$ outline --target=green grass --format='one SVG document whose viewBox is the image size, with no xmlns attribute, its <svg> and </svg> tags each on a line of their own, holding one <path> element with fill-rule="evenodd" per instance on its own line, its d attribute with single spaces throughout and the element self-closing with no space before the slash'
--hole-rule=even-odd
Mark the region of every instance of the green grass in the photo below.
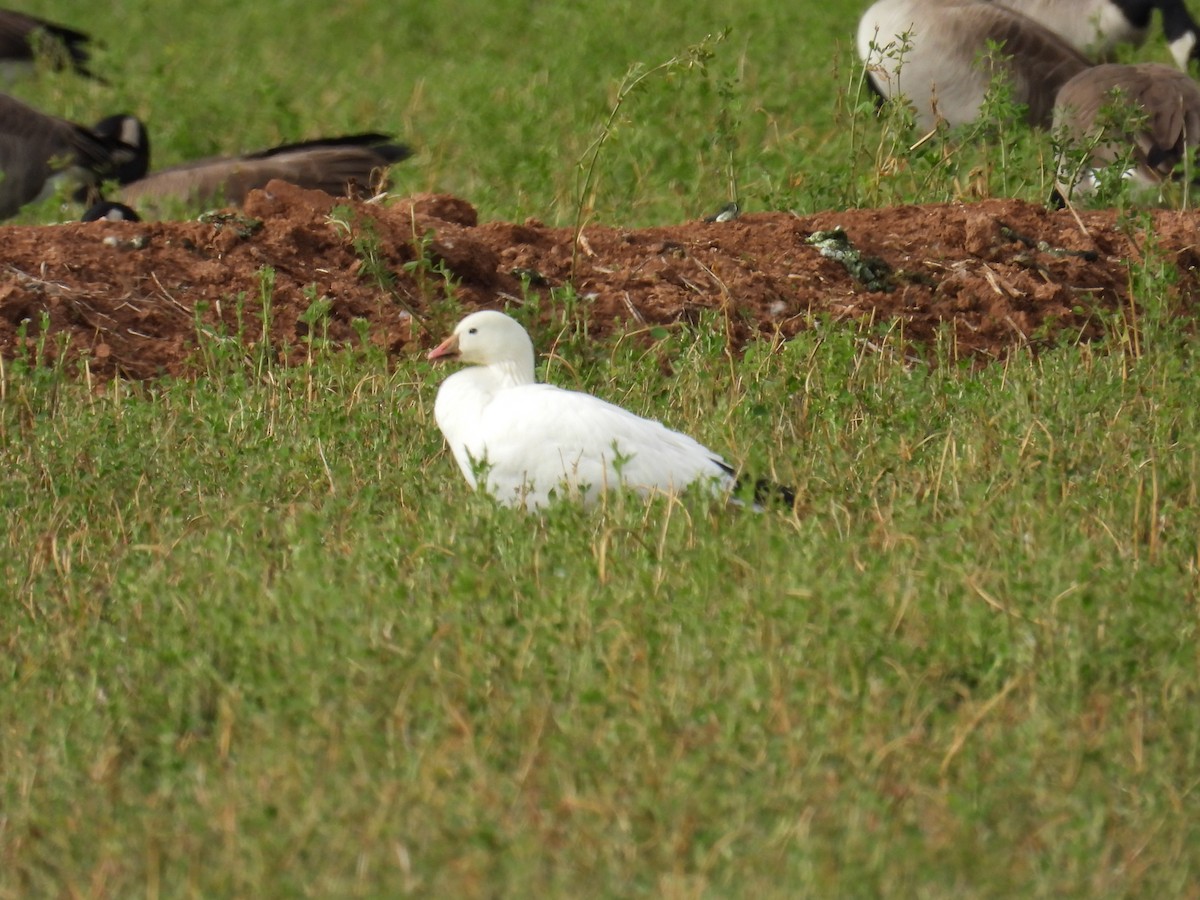
<svg viewBox="0 0 1200 900">
<path fill-rule="evenodd" d="M 738 358 L 726 353 L 719 326 L 585 344 L 572 317 L 535 335 L 541 351 L 557 344 L 550 377 L 658 417 L 799 490 L 798 515 L 735 513 L 690 496 L 674 502 L 618 497 L 599 511 L 560 506 L 536 518 L 469 494 L 431 419 L 438 373 L 419 360 L 383 360 L 376 352 L 316 352 L 312 366 L 287 370 L 215 336 L 204 347 L 205 377 L 190 382 L 90 385 L 75 372 L 6 364 L 0 382 L 0 505 L 7 510 L 0 568 L 0 896 L 1072 897 L 1190 895 L 1200 875 L 1198 637 L 1200 371 L 1186 326 L 1167 320 L 1171 285 L 1150 267 L 1132 274 L 1145 319 L 1112 323 L 1108 342 L 1014 357 L 986 369 L 908 367 L 889 339 L 822 324 L 785 345 L 753 344 Z M 39 11 L 93 30 L 106 41 L 111 88 L 59 76 L 20 86 L 21 96 L 83 122 L 126 107 L 150 121 L 160 163 L 322 134 L 378 127 L 410 138 L 422 152 L 400 168 L 398 190 L 449 190 L 477 203 L 483 217 L 575 222 L 588 155 L 632 66 L 655 67 L 730 26 L 706 67 L 649 79 L 625 101 L 599 156 L 586 218 L 635 225 L 693 218 L 728 199 L 730 145 L 740 192 L 750 209 L 943 199 L 978 159 L 1005 155 L 983 175 L 991 190 L 1040 196 L 1046 180 L 1042 139 L 1000 130 L 972 140 L 974 158 L 944 143 L 909 154 L 903 134 L 865 114 L 847 54 L 856 11 L 781 4 L 630 4 L 348 4 L 318 20 L 301 4 L 121 3 L 113 10 L 61 1 Z"/>
<path fill-rule="evenodd" d="M 1049 193 L 1051 141 L 1024 132 L 930 141 L 910 155 L 913 135 L 876 123 L 852 46 L 858 9 L 751 2 L 732 12 L 726 3 L 696 0 L 682 16 L 676 4 L 661 2 L 590 4 L 396 4 L 357 2 L 315 13 L 295 2 L 187 4 L 173 0 L 133 0 L 108 9 L 63 0 L 41 4 L 39 13 L 90 29 L 104 43 L 95 65 L 112 81 L 107 87 L 64 75 L 16 84 L 12 91 L 42 109 L 86 123 L 118 110 L 134 112 L 148 122 L 156 167 L 210 154 L 238 152 L 305 138 L 365 130 L 391 131 L 419 151 L 395 170 L 398 194 L 429 190 L 455 193 L 477 205 L 483 218 L 519 221 L 530 216 L 561 226 L 575 223 L 589 154 L 628 74 L 654 68 L 709 40 L 713 54 L 706 66 L 653 75 L 621 106 L 583 206 L 589 220 L 632 226 L 678 222 L 708 214 L 738 193 L 746 209 L 822 210 L 839 206 L 971 196 L 982 189 L 1041 200 Z M 25 212 L 20 221 L 47 222 L 78 215 L 50 204 Z M 1000 174 L 981 162 L 998 159 L 1000 142 L 1013 144 Z M 1159 37 L 1142 58 L 1166 56 Z"/>
<path fill-rule="evenodd" d="M 707 215 L 737 194 L 746 210 L 793 209 L 803 212 L 887 203 L 934 202 L 998 195 L 1045 201 L 1053 182 L 1054 139 L 1004 122 L 1013 111 L 1000 101 L 990 123 L 913 145 L 917 136 L 896 120 L 877 121 L 852 42 L 860 9 L 751 2 L 732 12 L 726 3 L 695 0 L 682 15 L 677 4 L 661 2 L 590 4 L 389 4 L 365 0 L 314 13 L 303 3 L 274 0 L 260 4 L 134 0 L 101 10 L 92 5 L 62 0 L 41 4 L 39 14 L 87 28 L 102 42 L 94 67 L 110 79 L 108 86 L 56 74 L 14 85 L 11 91 L 39 108 L 86 124 L 116 111 L 134 112 L 148 122 L 154 167 L 212 154 L 240 152 L 307 138 L 368 130 L 390 132 L 414 145 L 418 155 L 395 168 L 395 192 L 446 191 L 471 200 L 484 218 L 520 221 L 531 216 L 554 225 L 573 225 L 577 218 L 630 226 L 674 223 Z M 78 210 L 49 202 L 23 211 L 17 222 L 50 222 L 78 216 Z M 658 69 L 623 102 L 611 127 L 605 124 L 630 76 Z M 704 66 L 659 68 L 698 47 L 711 51 Z M 1158 31 L 1138 59 L 1170 60 Z M 603 152 L 587 188 L 590 151 L 603 136 Z"/>
<path fill-rule="evenodd" d="M 115 110 L 130 110 L 148 121 L 158 166 L 212 153 L 241 151 L 305 137 L 370 129 L 393 132 L 412 143 L 419 154 L 397 169 L 397 191 L 437 190 L 455 193 L 478 205 L 484 217 L 519 221 L 530 215 L 561 225 L 573 222 L 582 182 L 581 161 L 597 136 L 625 73 L 637 65 L 654 67 L 727 28 L 734 30 L 709 69 L 651 81 L 622 116 L 596 185 L 595 212 L 603 221 L 639 224 L 701 216 L 728 199 L 728 158 L 716 132 L 728 109 L 738 115 L 740 177 L 764 195 L 786 184 L 816 144 L 832 130 L 830 97 L 811 98 L 815 87 L 831 92 L 830 55 L 804 60 L 797 53 L 796 34 L 829 44 L 845 38 L 846 17 L 759 5 L 732 17 L 724 3 L 690 3 L 686 17 L 671 3 L 549 4 L 417 4 L 355 3 L 315 15 L 304 3 L 185 3 L 125 2 L 110 16 L 83 3 L 45 3 L 42 14 L 90 26 L 107 46 L 98 64 L 114 82 L 108 89 L 68 76 L 19 85 L 20 95 L 44 109 L 87 123 Z M 721 98 L 724 83 L 735 85 L 734 99 Z M 52 221 L 57 211 L 45 209 L 38 220 Z M 820 111 L 810 123 L 808 107 Z"/>
<path fill-rule="evenodd" d="M 0 897 L 66 893 L 321 896 L 1179 895 L 1196 879 L 1200 828 L 1191 803 L 1200 751 L 1197 663 L 1197 369 L 1191 345 L 1168 327 L 1144 336 L 1140 357 L 1083 346 L 980 371 L 905 369 L 842 332 L 753 349 L 731 366 L 718 343 L 673 336 L 650 347 L 560 348 L 581 363 L 568 383 L 621 399 L 798 486 L 800 515 L 732 513 L 694 498 L 648 504 L 621 496 L 597 512 L 562 506 L 537 519 L 468 494 L 430 419 L 436 377 L 418 362 L 392 371 L 376 356 L 332 355 L 306 370 L 243 371 L 219 359 L 213 379 L 86 392 L 51 370 L 7 374 L 0 425 L 3 506 L 12 511 L 0 557 L 4 691 L 0 698 Z M 670 358 L 680 377 L 662 383 L 646 356 Z"/>
</svg>

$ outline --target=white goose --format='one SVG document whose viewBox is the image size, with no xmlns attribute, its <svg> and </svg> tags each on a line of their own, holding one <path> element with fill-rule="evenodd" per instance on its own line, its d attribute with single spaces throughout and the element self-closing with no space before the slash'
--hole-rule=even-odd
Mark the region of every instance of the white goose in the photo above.
<svg viewBox="0 0 1200 900">
<path fill-rule="evenodd" d="M 472 365 L 447 377 L 437 393 L 434 416 L 464 476 L 473 489 L 481 489 L 506 505 L 532 510 L 547 505 L 554 496 L 569 496 L 592 506 L 606 490 L 625 487 L 646 495 L 657 492 L 677 493 L 694 483 L 706 484 L 719 494 L 737 489 L 736 471 L 719 456 L 691 438 L 593 396 L 536 382 L 533 343 L 524 328 L 509 316 L 495 311 L 480 311 L 463 318 L 450 337 L 428 353 L 429 360 L 456 359 Z M 784 502 L 792 503 L 792 492 L 761 482 L 755 492 L 772 493 Z"/>
</svg>

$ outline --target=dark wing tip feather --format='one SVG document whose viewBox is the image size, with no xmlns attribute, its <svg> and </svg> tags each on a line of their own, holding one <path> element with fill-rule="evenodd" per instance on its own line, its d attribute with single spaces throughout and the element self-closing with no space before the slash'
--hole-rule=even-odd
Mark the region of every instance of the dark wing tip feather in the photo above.
<svg viewBox="0 0 1200 900">
<path fill-rule="evenodd" d="M 399 162 L 412 156 L 414 151 L 408 145 L 392 143 L 387 143 L 373 146 L 372 149 L 377 153 L 389 164 Z"/>
<path fill-rule="evenodd" d="M 789 509 L 794 508 L 796 501 L 796 494 L 793 488 L 777 484 L 766 479 L 759 478 L 754 481 L 753 497 L 756 504 L 763 507 L 785 507 Z"/>
<path fill-rule="evenodd" d="M 364 147 L 372 149 L 390 162 L 396 162 L 412 155 L 412 150 L 406 145 L 393 143 L 391 135 L 369 132 L 357 134 L 307 140 L 285 144 L 248 154 L 245 158 L 261 159 L 292 152 L 314 149 L 348 147 Z"/>
<path fill-rule="evenodd" d="M 80 75 L 107 85 L 107 80 L 93 72 L 88 66 L 91 56 L 88 45 L 92 42 L 91 36 L 85 32 L 52 22 L 34 17 L 26 17 L 31 26 L 28 32 L 27 41 L 32 55 L 39 47 L 39 41 L 48 38 L 59 45 L 65 53 L 70 66 Z"/>
<path fill-rule="evenodd" d="M 733 494 L 738 495 L 750 494 L 750 488 L 753 487 L 752 496 L 754 505 L 761 508 L 774 507 L 794 508 L 796 501 L 796 493 L 793 488 L 775 483 L 767 479 L 759 478 L 752 481 L 739 475 L 735 469 L 719 459 L 712 459 L 725 473 L 734 478 Z"/>
<path fill-rule="evenodd" d="M 876 113 L 877 115 L 881 114 L 886 104 L 890 98 L 886 95 L 877 82 L 873 74 L 868 72 L 866 79 L 867 86 L 869 91 L 872 95 Z"/>
</svg>

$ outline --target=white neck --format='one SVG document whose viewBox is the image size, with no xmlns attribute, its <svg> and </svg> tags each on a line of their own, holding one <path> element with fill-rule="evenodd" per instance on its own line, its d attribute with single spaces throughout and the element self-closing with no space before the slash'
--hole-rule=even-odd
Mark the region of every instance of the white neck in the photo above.
<svg viewBox="0 0 1200 900">
<path fill-rule="evenodd" d="M 489 365 L 472 367 L 488 371 L 497 389 L 536 383 L 533 361 L 531 357 L 529 360 L 512 360 L 493 363 Z"/>
<path fill-rule="evenodd" d="M 1187 71 L 1189 58 L 1197 39 L 1195 32 L 1189 31 L 1169 44 L 1169 49 L 1178 67 L 1183 71 Z"/>
</svg>

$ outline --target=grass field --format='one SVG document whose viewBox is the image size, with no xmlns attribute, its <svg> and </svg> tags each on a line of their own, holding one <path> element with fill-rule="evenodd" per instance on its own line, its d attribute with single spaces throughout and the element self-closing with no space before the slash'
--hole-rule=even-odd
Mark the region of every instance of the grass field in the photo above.
<svg viewBox="0 0 1200 900">
<path fill-rule="evenodd" d="M 108 17 L 81 3 L 43 3 L 42 14 L 92 26 L 107 44 L 97 67 L 111 73 L 111 88 L 63 77 L 20 87 L 23 98 L 68 117 L 88 123 L 115 110 L 131 110 L 149 123 L 156 165 L 168 165 L 201 155 L 245 150 L 325 134 L 381 129 L 411 142 L 419 155 L 397 172 L 399 191 L 440 190 L 468 197 L 486 217 L 571 222 L 578 201 L 580 161 L 599 132 L 623 77 L 635 64 L 652 68 L 731 28 L 707 72 L 678 70 L 670 77 L 653 77 L 628 105 L 629 115 L 606 155 L 605 177 L 596 189 L 596 210 L 605 220 L 634 224 L 694 216 L 726 201 L 728 160 L 716 133 L 735 118 L 741 179 L 765 195 L 787 190 L 812 149 L 830 137 L 832 114 L 831 48 L 854 18 L 758 6 L 732 19 L 724 3 L 691 3 L 684 18 L 670 2 L 582 4 L 567 10 L 550 3 L 488 4 L 462 0 L 434 5 L 351 2 L 314 15 L 303 2 L 199 3 L 117 2 Z M 829 46 L 820 58 L 798 59 L 797 35 Z"/>
<path fill-rule="evenodd" d="M 697 497 L 520 515 L 468 493 L 431 419 L 438 373 L 424 363 L 340 350 L 294 370 L 212 346 L 204 379 L 88 387 L 69 371 L 7 367 L 0 374 L 0 494 L 7 515 L 0 574 L 0 896 L 579 897 L 1195 897 L 1200 877 L 1200 681 L 1197 636 L 1200 559 L 1200 370 L 1189 329 L 1166 315 L 1167 280 L 1138 272 L 1144 318 L 1111 321 L 1108 340 L 981 368 L 907 366 L 886 337 L 820 325 L 786 345 L 757 344 L 734 358 L 709 323 L 655 342 L 586 343 L 570 319 L 536 333 L 540 348 L 559 340 L 554 378 L 655 416 L 800 491 L 797 515 L 733 513 Z M 582 165 L 634 63 L 658 66 L 729 26 L 704 72 L 679 65 L 651 76 L 627 100 L 599 160 L 589 216 L 626 225 L 681 221 L 727 200 L 732 146 L 739 193 L 754 208 L 822 209 L 846 202 L 941 199 L 954 191 L 959 164 L 889 177 L 873 166 L 895 138 L 837 98 L 854 77 L 846 55 L 858 7 L 833 12 L 812 4 L 650 3 L 343 5 L 317 19 L 307 4 L 45 3 L 40 12 L 94 30 L 108 44 L 109 88 L 61 77 L 19 87 L 26 99 L 84 122 L 126 107 L 150 122 L 160 163 L 339 131 L 393 130 L 419 147 L 397 189 L 451 191 L 476 203 L 483 217 L 570 223 L 579 209 Z M 987 177 L 1038 197 L 1045 180 L 1037 138 L 997 136 L 1012 163 Z"/>
</svg>

